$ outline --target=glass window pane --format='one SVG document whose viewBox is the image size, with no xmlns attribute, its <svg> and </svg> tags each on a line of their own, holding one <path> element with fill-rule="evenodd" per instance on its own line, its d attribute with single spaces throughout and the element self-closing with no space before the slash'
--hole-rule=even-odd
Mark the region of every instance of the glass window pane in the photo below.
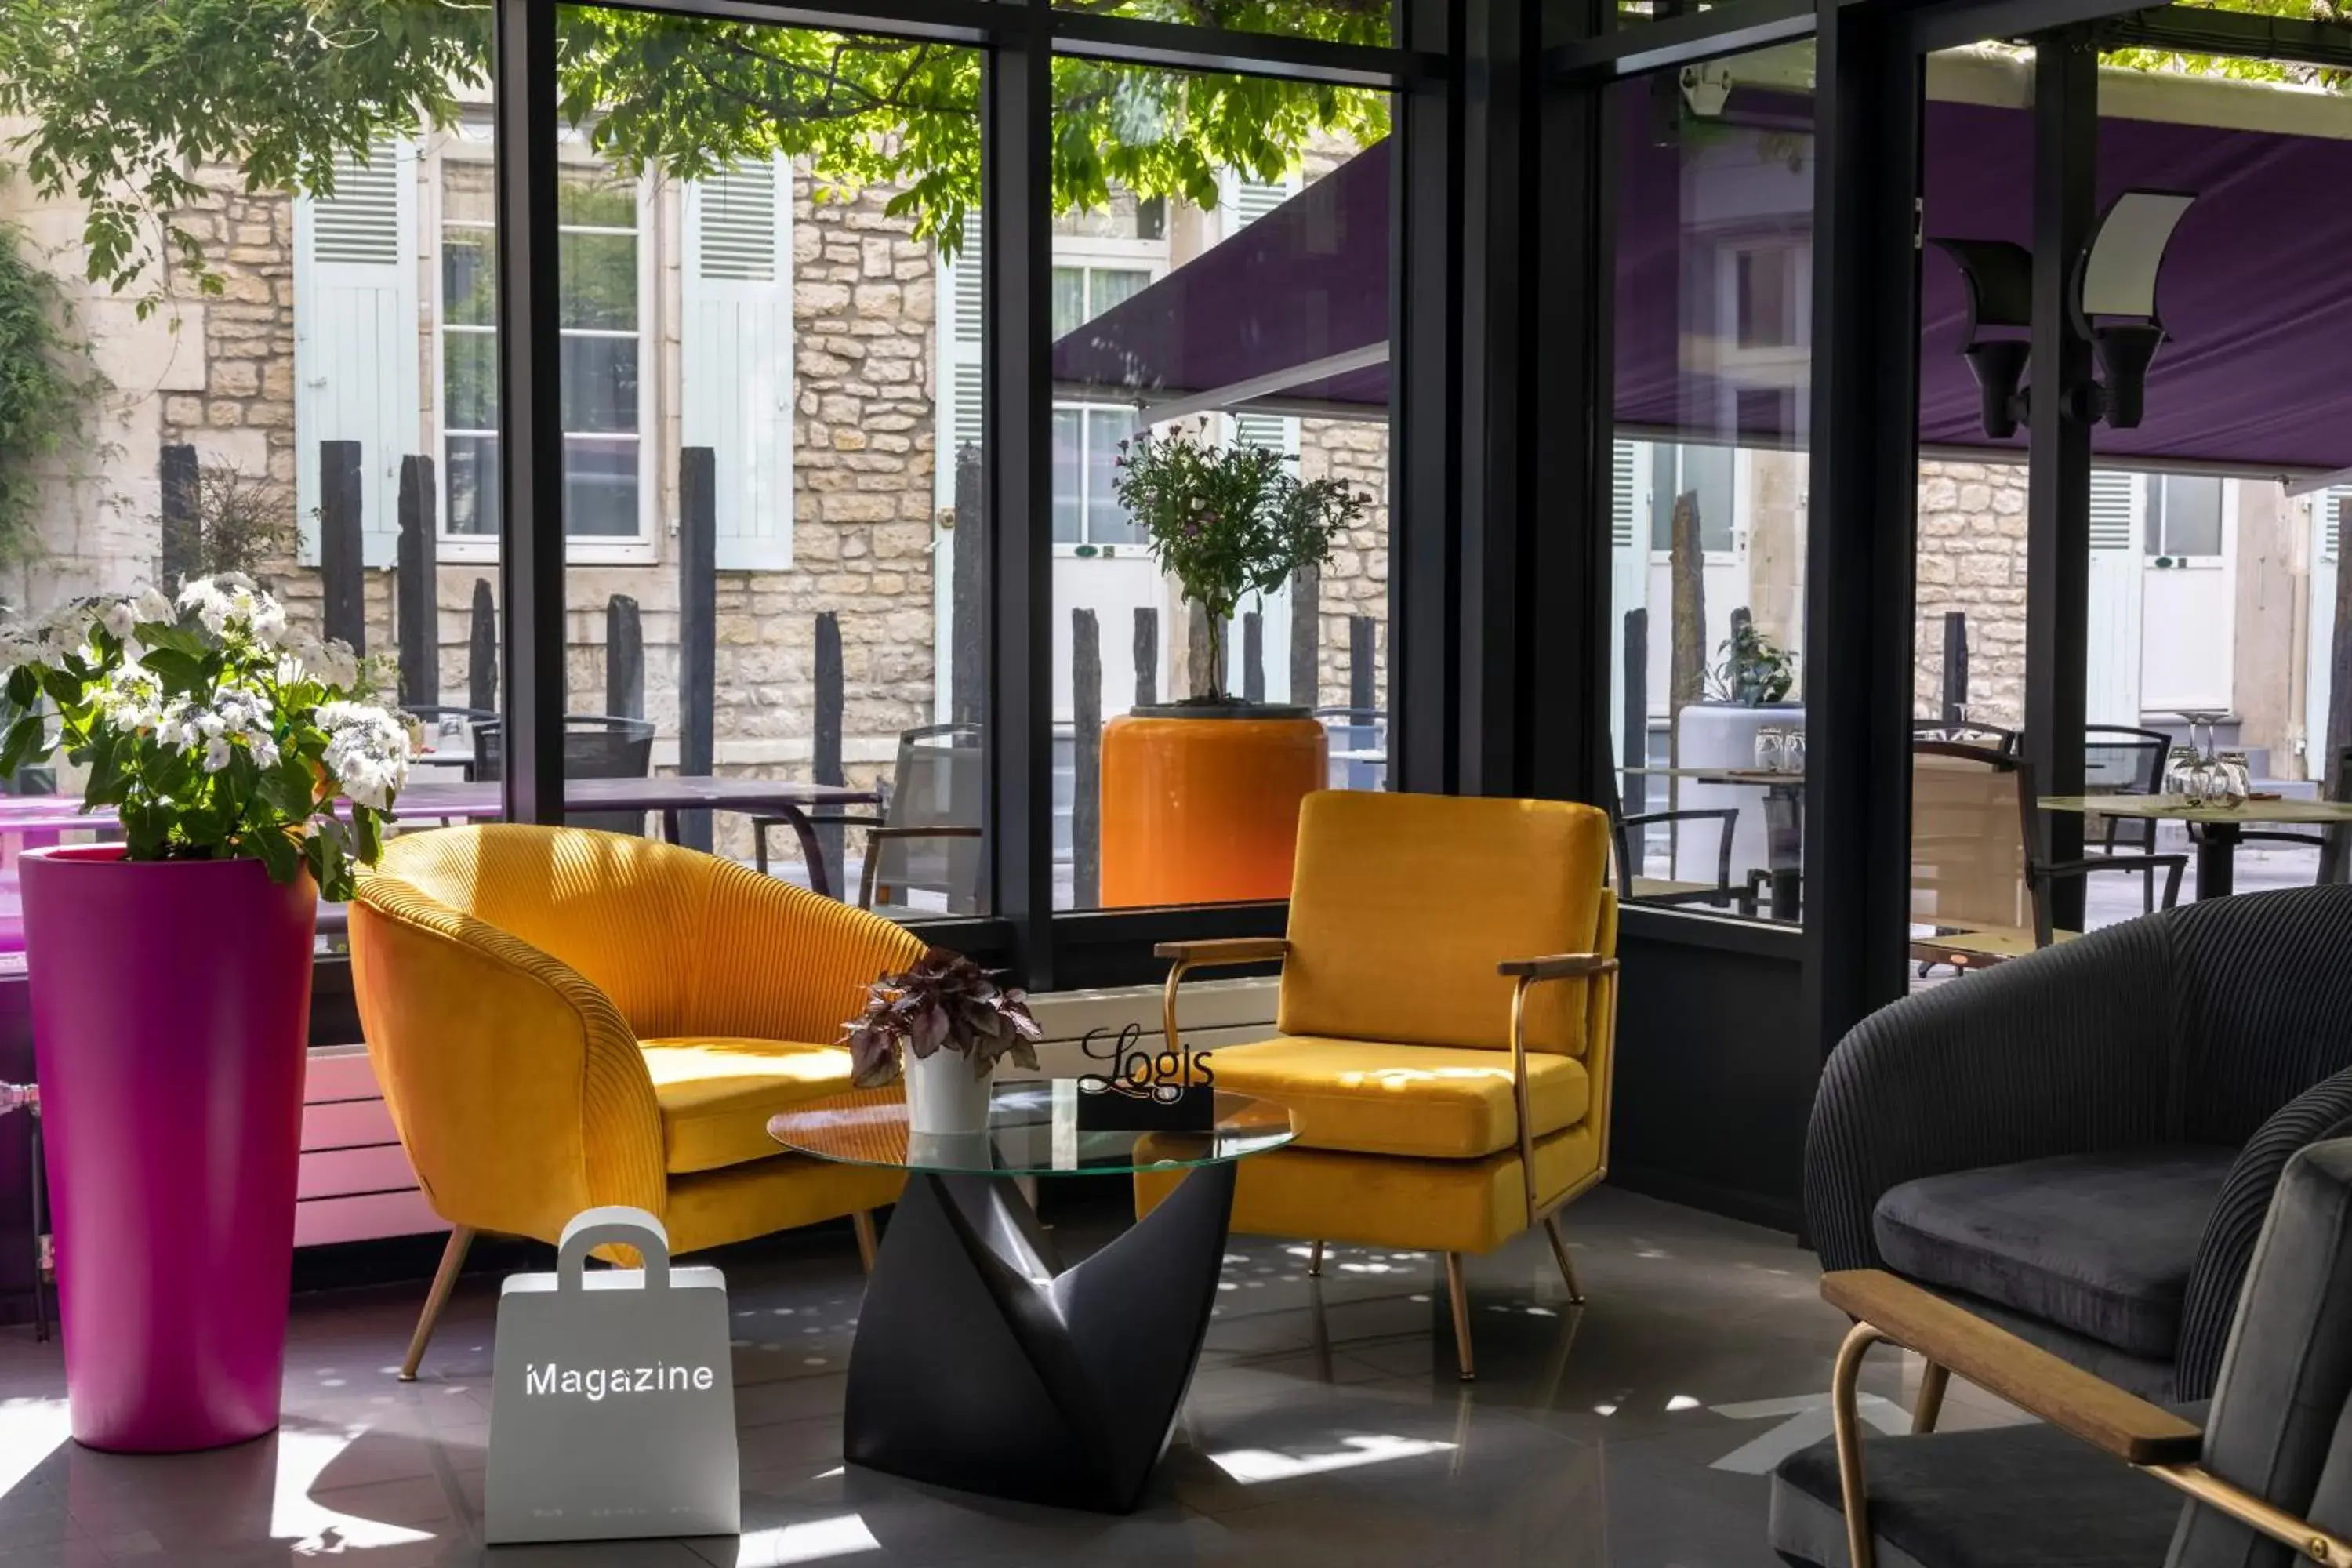
<svg viewBox="0 0 2352 1568">
<path fill-rule="evenodd" d="M 1053 421 L 1053 540 L 1056 544 L 1076 544 L 1085 541 L 1084 511 L 1085 499 L 1080 477 L 1084 437 L 1085 415 L 1079 410 L 1055 410 Z"/>
<path fill-rule="evenodd" d="M 443 222 L 489 226 L 496 223 L 495 165 L 486 159 L 446 156 L 442 164 Z"/>
<path fill-rule="evenodd" d="M 1094 268 L 1089 271 L 1090 290 L 1088 319 L 1104 314 L 1149 285 L 1151 274 L 1141 269 Z"/>
<path fill-rule="evenodd" d="M 2165 552 L 2175 556 L 2219 556 L 2223 551 L 2223 479 L 2210 476 L 2169 476 L 2162 481 L 2165 487 Z"/>
<path fill-rule="evenodd" d="M 443 320 L 448 324 L 494 326 L 496 320 L 496 234 L 491 228 L 447 227 L 443 230 L 441 275 Z"/>
<path fill-rule="evenodd" d="M 1052 300 L 1053 332 L 1058 337 L 1073 330 L 1086 320 L 1086 273 L 1084 268 L 1076 267 L 1055 267 L 1052 273 Z"/>
<path fill-rule="evenodd" d="M 635 228 L 637 222 L 638 182 L 608 168 L 571 165 L 560 170 L 558 191 L 558 221 L 562 225 L 614 228 Z"/>
<path fill-rule="evenodd" d="M 562 341 L 562 403 L 563 426 L 567 432 L 635 431 L 638 425 L 638 342 L 633 338 L 586 337 L 566 334 Z"/>
<path fill-rule="evenodd" d="M 444 333 L 443 419 L 451 430 L 488 430 L 497 427 L 499 408 L 499 371 L 496 332 L 476 331 L 450 331 Z"/>
<path fill-rule="evenodd" d="M 497 437 L 489 435 L 450 435 L 444 441 L 447 512 L 445 528 L 449 534 L 496 538 L 500 514 L 500 484 Z"/>
<path fill-rule="evenodd" d="M 565 445 L 564 527 L 572 537 L 635 537 L 641 532 L 639 445 L 635 439 L 566 437 Z"/>
<path fill-rule="evenodd" d="M 568 233 L 562 236 L 559 247 L 559 310 L 562 327 L 628 331 L 637 328 L 637 241 L 634 236 Z"/>
<path fill-rule="evenodd" d="M 1119 500 L 1114 489 L 1119 443 L 1132 433 L 1135 418 L 1123 411 L 1092 410 L 1086 415 L 1087 504 L 1090 542 L 1097 544 L 1131 545 L 1140 541 L 1127 507 Z"/>
</svg>

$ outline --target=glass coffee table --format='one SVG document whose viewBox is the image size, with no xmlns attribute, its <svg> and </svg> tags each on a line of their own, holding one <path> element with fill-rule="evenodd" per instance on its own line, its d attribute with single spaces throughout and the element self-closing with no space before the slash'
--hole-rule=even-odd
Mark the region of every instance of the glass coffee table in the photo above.
<svg viewBox="0 0 2352 1568">
<path fill-rule="evenodd" d="M 1080 1131 L 1076 1079 L 998 1083 L 985 1131 L 945 1135 L 911 1133 L 898 1089 L 862 1090 L 817 1101 L 771 1119 L 768 1132 L 784 1148 L 810 1157 L 908 1172 L 865 1290 L 847 1379 L 844 1454 L 849 1462 L 913 1479 L 1015 1500 L 1114 1512 L 1132 1511 L 1167 1444 L 1209 1325 L 1225 1247 L 1237 1160 L 1287 1144 L 1294 1135 L 1286 1110 L 1264 1101 L 1219 1092 L 1209 1132 Z M 1077 1265 L 1064 1268 L 1014 1177 L 1084 1174 L 1130 1176 L 1139 1172 L 1189 1172 L 1152 1213 Z"/>
</svg>

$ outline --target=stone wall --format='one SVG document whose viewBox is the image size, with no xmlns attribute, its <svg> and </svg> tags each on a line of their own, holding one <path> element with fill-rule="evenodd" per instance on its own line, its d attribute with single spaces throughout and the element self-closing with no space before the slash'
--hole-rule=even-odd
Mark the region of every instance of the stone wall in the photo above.
<svg viewBox="0 0 2352 1568">
<path fill-rule="evenodd" d="M 1350 692 L 1352 617 L 1367 615 L 1374 618 L 1375 669 L 1373 686 L 1375 706 L 1387 709 L 1389 624 L 1390 452 L 1386 423 L 1313 420 L 1301 422 L 1299 476 L 1304 479 L 1338 478 L 1369 497 L 1370 502 L 1356 527 L 1336 544 L 1331 558 L 1322 570 L 1319 595 L 1318 691 L 1311 700 L 1316 706 L 1346 704 Z"/>
<path fill-rule="evenodd" d="M 1944 615 L 1956 609 L 1967 615 L 1969 647 L 1969 717 L 2009 729 L 2022 725 L 2026 649 L 2027 467 L 2019 463 L 1977 463 L 1922 460 L 1918 497 L 1915 712 L 1933 716 L 1942 710 Z"/>
</svg>

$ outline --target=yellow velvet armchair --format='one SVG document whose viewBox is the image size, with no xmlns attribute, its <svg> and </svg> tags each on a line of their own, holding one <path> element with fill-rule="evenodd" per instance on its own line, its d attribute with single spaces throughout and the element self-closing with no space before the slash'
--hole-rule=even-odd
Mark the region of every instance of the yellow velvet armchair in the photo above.
<svg viewBox="0 0 2352 1568">
<path fill-rule="evenodd" d="M 1217 1088 L 1286 1105 L 1298 1137 L 1291 1147 L 1241 1163 L 1232 1226 L 1236 1231 L 1313 1240 L 1315 1271 L 1326 1240 L 1444 1253 L 1462 1377 L 1475 1375 L 1461 1260 L 1542 1224 L 1573 1300 L 1582 1300 L 1558 1216 L 1560 1208 L 1607 1173 L 1616 995 L 1616 900 L 1604 884 L 1609 819 L 1591 806 L 1551 802 L 1331 792 L 1309 795 L 1301 809 L 1287 938 L 1167 942 L 1166 1028 L 1174 1047 L 1179 982 L 1192 968 L 1281 961 L 1276 1038 L 1213 1051 Z M 1139 1206 L 1148 1210 L 1173 1184 L 1170 1177 L 1139 1177 Z"/>
<path fill-rule="evenodd" d="M 349 921 L 357 1005 L 373 1063 L 404 1146 L 436 1213 L 455 1226 L 401 1373 L 412 1379 L 475 1232 L 488 1231 L 554 1241 L 575 1213 L 598 1205 L 632 1205 L 661 1216 L 677 1254 L 851 1215 L 870 1263 L 870 1210 L 896 1200 L 902 1175 L 782 1154 L 764 1130 L 777 1110 L 851 1087 L 849 1055 L 835 1042 L 877 974 L 910 964 L 926 944 L 891 922 L 718 858 L 657 842 L 587 830 L 500 824 L 443 829 L 396 837 L 360 883 Z"/>
</svg>

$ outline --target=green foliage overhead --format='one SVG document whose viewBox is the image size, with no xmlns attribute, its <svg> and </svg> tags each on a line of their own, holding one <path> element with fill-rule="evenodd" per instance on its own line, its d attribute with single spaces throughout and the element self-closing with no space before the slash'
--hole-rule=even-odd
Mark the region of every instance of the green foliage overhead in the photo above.
<svg viewBox="0 0 2352 1568">
<path fill-rule="evenodd" d="M 2352 84 L 2352 73 L 2305 65 L 2235 57 L 2189 54 L 2173 50 L 2130 47 L 2104 55 L 2105 63 L 2144 70 L 2213 76 L 2242 80 L 2305 83 L 2342 90 Z M 2343 26 L 2347 44 L 2352 44 L 2352 4 L 2342 0 L 2177 0 L 2182 6 L 2323 23 Z"/>
<path fill-rule="evenodd" d="M 0 113 L 30 122 L 5 149 L 43 193 L 88 202 L 89 276 L 119 291 L 141 284 L 148 309 L 172 271 L 217 291 L 200 238 L 172 216 L 201 194 L 194 171 L 204 164 L 238 167 L 247 188 L 331 193 L 337 156 L 362 161 L 379 140 L 448 124 L 489 81 L 490 7 L 436 0 L 8 0 L 0 8 Z M 624 169 L 691 177 L 772 153 L 803 158 L 827 185 L 894 184 L 893 210 L 951 250 L 981 192 L 980 52 L 969 47 L 635 12 L 566 7 L 558 14 L 560 113 Z M 1297 82 L 1161 71 L 1062 58 L 1054 64 L 1053 188 L 1056 211 L 1101 205 L 1114 186 L 1213 205 L 1218 168 L 1233 165 L 1271 180 L 1296 167 L 1302 144 L 1318 130 L 1371 141 L 1388 129 L 1385 95 Z M 1079 0 L 1083 9 L 1362 42 L 1385 42 L 1389 0 Z"/>
</svg>

